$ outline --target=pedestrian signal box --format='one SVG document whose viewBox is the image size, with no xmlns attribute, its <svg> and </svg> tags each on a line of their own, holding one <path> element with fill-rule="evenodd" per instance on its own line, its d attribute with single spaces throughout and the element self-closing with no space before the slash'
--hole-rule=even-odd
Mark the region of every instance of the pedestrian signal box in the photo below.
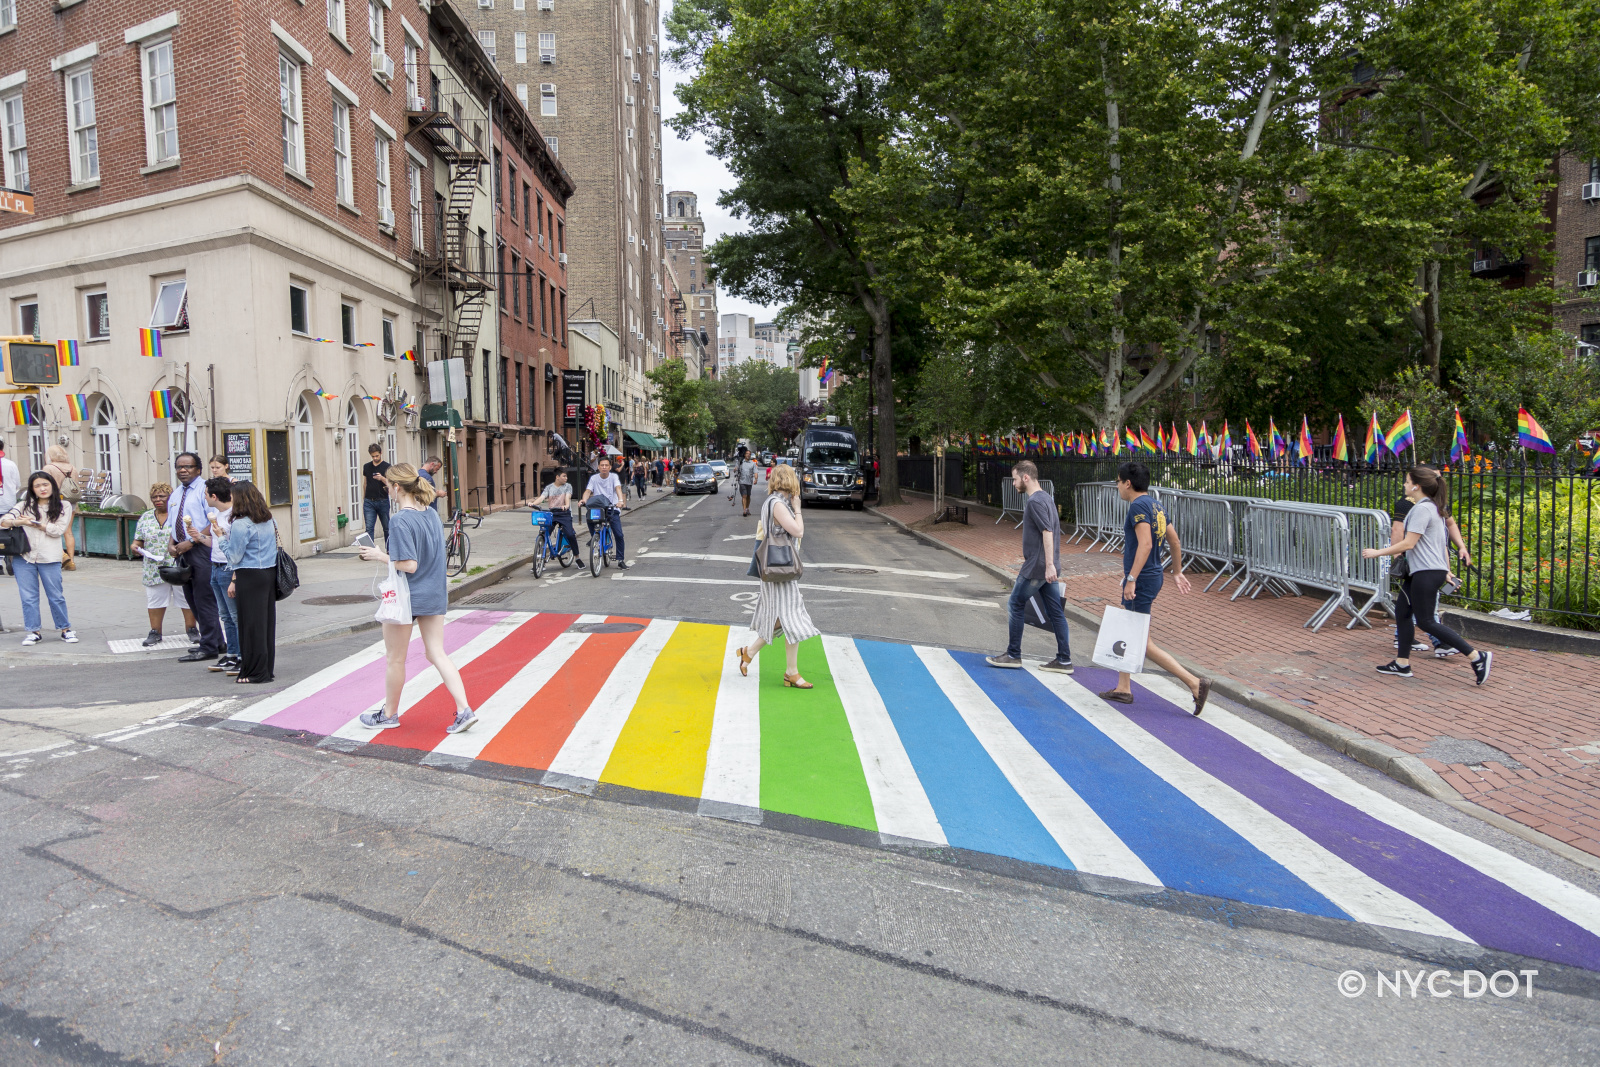
<svg viewBox="0 0 1600 1067">
<path fill-rule="evenodd" d="M 9 386 L 58 386 L 61 382 L 57 348 L 55 344 L 35 342 L 30 338 L 2 338 L 0 342 L 0 358 L 3 358 L 5 381 Z"/>
</svg>

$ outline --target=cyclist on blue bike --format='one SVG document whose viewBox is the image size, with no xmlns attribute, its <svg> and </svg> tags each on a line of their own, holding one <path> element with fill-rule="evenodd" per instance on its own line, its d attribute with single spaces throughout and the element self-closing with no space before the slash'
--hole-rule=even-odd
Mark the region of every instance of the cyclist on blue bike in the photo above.
<svg viewBox="0 0 1600 1067">
<path fill-rule="evenodd" d="M 547 485 L 539 496 L 530 501 L 524 501 L 524 506 L 545 508 L 549 510 L 561 535 L 565 538 L 574 556 L 581 554 L 572 520 L 570 506 L 573 490 L 565 470 L 558 469 L 554 481 Z M 562 550 L 559 538 L 552 545 L 552 551 L 558 556 Z"/>
<path fill-rule="evenodd" d="M 620 508 L 628 498 L 619 478 L 612 471 L 612 464 L 609 456 L 602 455 L 598 461 L 598 473 L 591 475 L 579 505 L 588 505 L 591 499 L 612 509 Z M 619 569 L 627 569 L 620 513 L 615 509 L 609 512 L 609 524 L 616 551 L 616 558 Z M 595 524 L 590 522 L 591 534 Z"/>
</svg>

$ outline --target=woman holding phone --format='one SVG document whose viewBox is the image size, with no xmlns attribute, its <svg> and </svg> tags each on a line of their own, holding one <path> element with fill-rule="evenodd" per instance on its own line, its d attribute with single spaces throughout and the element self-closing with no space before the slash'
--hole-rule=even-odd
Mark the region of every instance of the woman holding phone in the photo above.
<svg viewBox="0 0 1600 1067">
<path fill-rule="evenodd" d="M 52 619 L 64 642 L 76 643 L 78 639 L 70 624 L 62 584 L 63 539 L 71 525 L 72 505 L 61 498 L 55 478 L 45 471 L 37 471 L 29 476 L 26 493 L 0 520 L 0 527 L 24 529 L 29 549 L 21 556 L 11 557 L 23 611 L 25 635 L 22 645 L 34 645 L 42 640 L 39 598 L 41 585 L 50 606 Z"/>
</svg>

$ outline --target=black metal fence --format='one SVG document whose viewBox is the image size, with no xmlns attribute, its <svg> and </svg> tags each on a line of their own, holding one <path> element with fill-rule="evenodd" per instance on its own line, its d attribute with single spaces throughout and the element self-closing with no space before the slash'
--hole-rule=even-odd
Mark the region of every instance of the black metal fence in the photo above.
<svg viewBox="0 0 1600 1067">
<path fill-rule="evenodd" d="M 897 457 L 900 484 L 903 488 L 932 493 L 934 489 L 935 464 L 938 457 L 926 455 L 902 455 Z M 965 458 L 961 453 L 947 453 L 945 457 L 946 472 L 945 495 L 957 497 L 966 497 Z"/>
<path fill-rule="evenodd" d="M 1458 572 L 1464 584 L 1452 600 L 1479 609 L 1507 608 L 1531 611 L 1536 622 L 1600 630 L 1600 482 L 1578 461 L 1511 454 L 1503 464 L 1479 455 L 1453 466 L 1444 461 L 1434 465 L 1447 475 L 1453 516 L 1460 527 L 1473 562 Z M 1405 467 L 1321 462 L 1305 467 L 1288 464 L 1202 461 L 1186 457 L 1139 457 L 1151 470 L 1153 484 L 1213 493 L 1392 510 L 1402 497 Z M 1114 480 L 1118 464 L 1127 457 L 1033 457 L 1042 478 L 1052 480 L 1064 523 L 1075 522 L 1074 486 L 1084 482 Z M 997 508 L 1015 458 L 979 457 L 970 464 L 971 498 Z"/>
</svg>

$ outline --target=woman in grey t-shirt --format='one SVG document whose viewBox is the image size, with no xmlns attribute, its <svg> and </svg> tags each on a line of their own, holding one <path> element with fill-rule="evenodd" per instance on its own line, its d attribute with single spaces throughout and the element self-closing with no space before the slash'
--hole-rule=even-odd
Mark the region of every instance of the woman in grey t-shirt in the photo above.
<svg viewBox="0 0 1600 1067">
<path fill-rule="evenodd" d="M 389 529 L 387 554 L 373 546 L 360 549 L 362 560 L 392 562 L 402 581 L 407 581 L 413 619 L 421 637 L 428 662 L 437 669 L 457 708 L 454 721 L 445 728 L 450 734 L 466 730 L 478 720 L 469 706 L 460 675 L 443 648 L 443 633 L 448 604 L 446 585 L 445 542 L 441 520 L 432 506 L 435 490 L 409 463 L 392 465 L 379 476 L 387 483 L 392 512 Z M 382 623 L 386 655 L 385 698 L 383 708 L 360 715 L 361 724 L 378 730 L 400 726 L 399 700 L 406 681 L 406 665 L 413 623 Z"/>
<path fill-rule="evenodd" d="M 1439 593 L 1450 573 L 1447 552 L 1448 487 L 1441 475 L 1430 467 L 1415 467 L 1405 476 L 1405 494 L 1413 506 L 1404 519 L 1404 537 L 1384 549 L 1363 548 L 1363 558 L 1404 555 L 1409 569 L 1396 599 L 1397 655 L 1394 660 L 1377 668 L 1377 672 L 1399 677 L 1413 677 L 1409 657 L 1416 631 L 1419 627 L 1445 645 L 1468 655 L 1479 686 L 1487 682 L 1493 654 L 1475 650 L 1464 639 L 1435 618 Z"/>
</svg>

